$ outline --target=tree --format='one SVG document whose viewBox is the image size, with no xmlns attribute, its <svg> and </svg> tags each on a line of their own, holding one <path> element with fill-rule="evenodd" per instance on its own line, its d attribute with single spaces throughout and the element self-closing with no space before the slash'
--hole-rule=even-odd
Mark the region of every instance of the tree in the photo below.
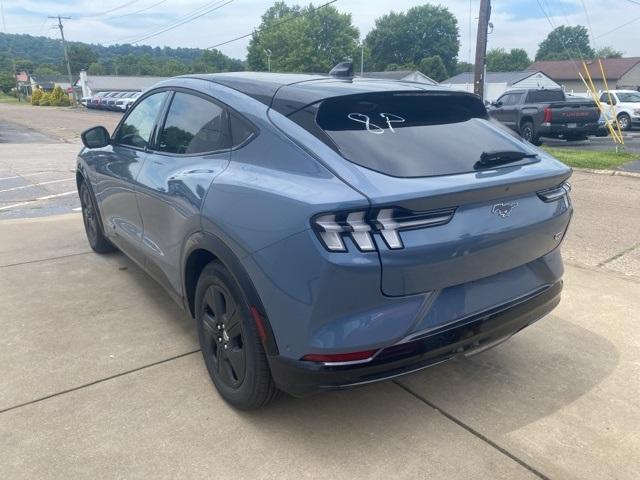
<svg viewBox="0 0 640 480">
<path fill-rule="evenodd" d="M 437 55 L 432 56 L 424 58 L 419 65 L 419 69 L 421 72 L 437 82 L 440 82 L 448 78 L 448 74 L 446 68 L 442 59 Z"/>
<path fill-rule="evenodd" d="M 68 50 L 69 60 L 72 74 L 78 74 L 80 70 L 88 70 L 89 65 L 98 61 L 98 55 L 87 45 L 79 43 L 75 43 L 70 46 Z M 66 65 L 63 70 L 66 72 Z"/>
<path fill-rule="evenodd" d="M 453 75 L 457 75 L 461 73 L 473 72 L 474 70 L 474 64 L 467 62 L 462 61 L 464 62 L 457 62 L 455 68 L 453 72 Z"/>
<path fill-rule="evenodd" d="M 94 62 L 89 65 L 87 69 L 87 73 L 90 75 L 105 75 L 106 71 L 105 67 L 101 64 L 96 62 Z"/>
<path fill-rule="evenodd" d="M 556 28 L 540 43 L 535 57 L 536 61 L 541 60 L 566 60 L 574 58 L 592 58 L 596 55 L 590 45 L 588 31 L 584 26 L 578 25 L 574 27 L 562 25 Z"/>
<path fill-rule="evenodd" d="M 50 68 L 52 67 L 45 65 L 41 65 L 43 66 L 39 66 L 33 70 L 33 74 L 36 78 L 44 76 L 59 76 L 61 72 L 56 69 Z"/>
<path fill-rule="evenodd" d="M 622 58 L 623 52 L 615 50 L 612 46 L 605 46 L 595 51 L 595 58 Z"/>
<path fill-rule="evenodd" d="M 376 19 L 374 28 L 370 31 L 365 40 L 367 46 L 371 49 L 372 69 L 384 69 L 388 64 L 393 63 L 400 65 L 410 63 L 419 64 L 423 58 L 438 55 L 442 60 L 447 70 L 454 70 L 459 47 L 457 19 L 446 7 L 427 4 L 409 9 L 406 13 L 397 13 L 393 12 Z"/>
<path fill-rule="evenodd" d="M 213 50 L 205 50 L 199 58 L 193 63 L 193 71 L 200 73 L 213 73 L 231 71 L 239 71 L 244 70 L 244 66 L 242 62 L 228 57 L 214 48 Z"/>
<path fill-rule="evenodd" d="M 493 48 L 487 54 L 487 71 L 498 72 L 519 71 L 524 70 L 532 63 L 525 49 L 515 48 L 508 52 L 502 48 Z"/>
<path fill-rule="evenodd" d="M 282 2 L 277 2 L 265 12 L 258 30 L 254 33 L 248 47 L 247 64 L 250 69 L 265 71 L 269 68 L 265 51 L 271 51 L 271 69 L 275 71 L 326 73 L 336 64 L 348 57 L 354 59 L 358 54 L 358 30 L 352 24 L 350 14 L 341 13 L 331 5 L 316 10 L 312 3 L 303 8 L 297 5 L 289 6 Z"/>
<path fill-rule="evenodd" d="M 10 73 L 6 72 L 4 73 L 0 73 L 0 90 L 2 93 L 9 94 L 16 85 L 15 77 Z"/>
</svg>

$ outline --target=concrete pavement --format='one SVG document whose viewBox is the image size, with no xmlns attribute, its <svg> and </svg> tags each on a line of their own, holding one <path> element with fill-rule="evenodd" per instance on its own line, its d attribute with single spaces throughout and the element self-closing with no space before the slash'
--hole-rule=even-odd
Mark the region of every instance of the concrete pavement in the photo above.
<svg viewBox="0 0 640 480">
<path fill-rule="evenodd" d="M 299 400 L 285 397 L 265 410 L 248 414 L 234 411 L 221 401 L 210 383 L 198 350 L 194 325 L 147 276 L 121 254 L 101 256 L 88 252 L 79 214 L 44 218 L 3 221 L 0 230 L 0 365 L 4 366 L 0 389 L 0 478 L 314 478 L 536 478 L 573 479 L 596 478 L 635 479 L 640 468 L 640 357 L 640 283 L 599 269 L 568 266 L 563 303 L 553 314 L 490 352 L 436 367 L 401 380 Z"/>
</svg>

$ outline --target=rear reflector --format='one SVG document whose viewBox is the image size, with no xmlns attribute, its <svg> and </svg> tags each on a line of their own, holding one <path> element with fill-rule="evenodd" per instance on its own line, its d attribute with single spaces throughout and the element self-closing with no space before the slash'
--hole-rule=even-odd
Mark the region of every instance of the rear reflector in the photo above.
<svg viewBox="0 0 640 480">
<path fill-rule="evenodd" d="M 369 360 L 378 350 L 367 350 L 367 351 L 333 354 L 308 354 L 301 358 L 306 361 L 329 363 L 338 363 L 355 362 Z"/>
<path fill-rule="evenodd" d="M 251 306 L 250 310 L 253 319 L 255 323 L 258 334 L 260 339 L 263 344 L 267 341 L 266 329 L 264 323 L 264 319 L 255 306 Z"/>
</svg>

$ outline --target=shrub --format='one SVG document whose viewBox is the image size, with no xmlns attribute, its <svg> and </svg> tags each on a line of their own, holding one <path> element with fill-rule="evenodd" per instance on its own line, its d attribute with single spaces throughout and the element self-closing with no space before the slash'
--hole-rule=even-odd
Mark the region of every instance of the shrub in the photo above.
<svg viewBox="0 0 640 480">
<path fill-rule="evenodd" d="M 51 104 L 51 94 L 50 92 L 48 93 L 43 93 L 42 97 L 40 100 L 39 105 L 42 106 L 50 106 Z"/>
<path fill-rule="evenodd" d="M 63 98 L 65 97 L 65 94 L 60 86 L 58 84 L 49 94 L 49 102 L 51 106 L 61 106 L 63 102 Z"/>
<path fill-rule="evenodd" d="M 43 96 L 43 92 L 41 89 L 37 88 L 33 91 L 31 98 L 31 104 L 34 105 L 40 105 L 40 102 Z"/>
</svg>

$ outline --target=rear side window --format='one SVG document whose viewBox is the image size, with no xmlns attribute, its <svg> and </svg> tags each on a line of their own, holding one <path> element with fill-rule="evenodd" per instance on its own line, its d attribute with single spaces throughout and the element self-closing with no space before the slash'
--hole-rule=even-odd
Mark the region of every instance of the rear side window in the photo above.
<svg viewBox="0 0 640 480">
<path fill-rule="evenodd" d="M 485 107 L 476 96 L 455 94 L 418 94 L 397 92 L 390 94 L 373 94 L 331 98 L 293 114 L 290 118 L 338 151 L 346 159 L 356 164 L 388 175 L 400 177 L 421 177 L 453 174 L 473 171 L 476 163 L 483 152 L 512 150 L 528 152 L 523 142 L 495 128 L 487 119 Z"/>
<path fill-rule="evenodd" d="M 152 132 L 161 107 L 168 92 L 164 91 L 159 93 L 153 94 L 142 100 L 131 112 L 124 120 L 117 132 L 114 140 L 117 144 L 129 146 L 137 148 L 143 148 L 147 147 Z"/>
<path fill-rule="evenodd" d="M 565 100 L 565 96 L 563 90 L 537 90 L 528 92 L 527 97 L 527 103 L 541 103 L 563 101 Z"/>
<path fill-rule="evenodd" d="M 233 112 L 230 116 L 230 123 L 232 139 L 232 143 L 233 147 L 239 146 L 245 143 L 248 139 L 252 137 L 254 133 L 253 131 L 245 121 Z"/>
<path fill-rule="evenodd" d="M 180 154 L 193 154 L 211 152 L 225 149 L 230 147 L 229 123 L 226 109 L 201 97 L 177 91 L 172 101 L 163 128 L 159 135 L 158 150 L 169 153 Z"/>
</svg>

